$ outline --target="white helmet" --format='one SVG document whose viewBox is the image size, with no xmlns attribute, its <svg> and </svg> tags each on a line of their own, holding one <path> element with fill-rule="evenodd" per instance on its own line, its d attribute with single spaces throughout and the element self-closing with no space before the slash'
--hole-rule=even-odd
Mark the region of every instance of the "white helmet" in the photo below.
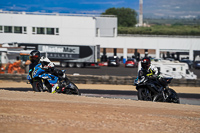
<svg viewBox="0 0 200 133">
<path fill-rule="evenodd" d="M 50 66 L 55 67 L 51 65 L 54 64 L 46 57 L 41 57 L 40 62 L 44 68 L 48 68 Z"/>
<path fill-rule="evenodd" d="M 47 57 L 42 56 L 40 60 L 40 62 L 49 62 L 47 63 L 51 62 Z"/>
<path fill-rule="evenodd" d="M 54 63 L 51 62 L 48 64 L 48 68 L 54 68 L 55 64 L 54 66 Z"/>
</svg>

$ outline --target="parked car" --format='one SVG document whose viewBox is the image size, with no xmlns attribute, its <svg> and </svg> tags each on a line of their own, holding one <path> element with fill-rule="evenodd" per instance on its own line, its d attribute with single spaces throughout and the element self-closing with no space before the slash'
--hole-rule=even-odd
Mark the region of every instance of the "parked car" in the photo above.
<svg viewBox="0 0 200 133">
<path fill-rule="evenodd" d="M 200 69 L 200 61 L 196 61 L 193 63 L 193 67 L 196 69 Z"/>
<path fill-rule="evenodd" d="M 120 64 L 119 58 L 116 56 L 112 56 L 108 57 L 108 66 L 117 66 L 117 68 Z"/>
<path fill-rule="evenodd" d="M 138 65 L 138 63 L 136 59 L 132 58 L 128 59 L 127 60 L 125 63 L 125 67 L 137 67 Z"/>
<path fill-rule="evenodd" d="M 182 59 L 184 60 L 180 60 L 180 62 L 183 62 L 188 64 L 189 68 L 190 69 L 191 69 L 193 65 L 193 61 L 186 59 Z"/>
</svg>

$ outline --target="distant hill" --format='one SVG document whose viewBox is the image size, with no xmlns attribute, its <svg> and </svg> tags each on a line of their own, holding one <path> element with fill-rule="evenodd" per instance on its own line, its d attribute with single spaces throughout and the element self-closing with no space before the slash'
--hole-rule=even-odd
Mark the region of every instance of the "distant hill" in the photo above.
<svg viewBox="0 0 200 133">
<path fill-rule="evenodd" d="M 177 25 L 200 25 L 200 18 L 197 18 L 191 19 L 192 18 L 188 19 L 175 19 L 169 18 L 171 19 L 163 18 L 156 19 L 148 18 L 144 18 L 144 23 L 151 24 L 166 25 L 166 24 Z"/>
</svg>

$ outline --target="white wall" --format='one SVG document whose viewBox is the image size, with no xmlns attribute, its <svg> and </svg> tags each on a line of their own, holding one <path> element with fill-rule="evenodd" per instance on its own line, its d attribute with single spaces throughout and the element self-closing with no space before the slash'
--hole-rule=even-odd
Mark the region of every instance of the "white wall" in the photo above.
<svg viewBox="0 0 200 133">
<path fill-rule="evenodd" d="M 95 32 L 96 20 L 91 17 L 66 16 L 61 16 L 35 15 L 13 14 L 0 14 L 0 25 L 5 26 L 26 26 L 27 28 L 27 34 L 5 33 L 0 33 L 0 43 L 16 42 L 33 43 L 37 43 L 56 44 L 89 44 L 93 44 L 93 39 L 90 39 L 95 37 Z M 36 35 L 38 34 L 33 35 L 32 32 L 32 27 L 42 27 L 59 28 L 59 35 Z"/>
<path fill-rule="evenodd" d="M 190 51 L 196 50 L 200 50 L 200 38 L 192 38 L 166 37 L 118 37 L 114 38 L 108 37 L 102 37 L 100 38 L 95 38 L 95 43 L 100 44 L 101 44 L 101 48 L 121 48 L 128 49 L 126 48 L 141 49 L 156 49 L 156 58 L 159 58 L 159 52 L 160 50 L 173 51 L 179 52 L 180 51 L 184 51 L 191 52 L 189 57 L 190 57 L 191 60 L 193 60 L 193 52 Z M 127 57 L 127 53 L 124 53 L 124 57 Z"/>
<path fill-rule="evenodd" d="M 102 37 L 100 38 L 95 38 L 95 42 L 98 44 L 101 44 L 101 47 L 108 48 L 122 48 L 127 47 L 125 48 L 150 49 L 154 49 L 158 48 L 163 49 L 183 49 L 188 50 L 192 48 L 192 49 L 197 50 L 197 49 L 200 50 L 200 38 L 188 38 L 162 37 L 119 37 L 115 38 L 107 37 Z"/>
<path fill-rule="evenodd" d="M 111 37 L 115 37 L 113 36 L 117 35 L 117 18 L 114 17 L 110 18 L 100 17 L 96 17 L 96 28 L 99 28 L 100 32 L 100 36 L 99 34 L 100 37 L 106 37 L 104 36 Z"/>
</svg>

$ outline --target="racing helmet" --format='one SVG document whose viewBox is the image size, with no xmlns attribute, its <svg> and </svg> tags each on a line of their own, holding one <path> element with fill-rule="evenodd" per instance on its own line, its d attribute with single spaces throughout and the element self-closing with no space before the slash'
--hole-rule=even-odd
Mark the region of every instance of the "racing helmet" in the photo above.
<svg viewBox="0 0 200 133">
<path fill-rule="evenodd" d="M 33 63 L 39 63 L 40 59 L 40 52 L 38 50 L 35 50 L 31 51 L 31 52 L 29 56 L 29 60 Z"/>
<path fill-rule="evenodd" d="M 44 68 L 54 68 L 54 63 L 53 63 L 46 57 L 41 57 L 40 62 Z"/>
<path fill-rule="evenodd" d="M 141 62 L 141 66 L 144 70 L 148 70 L 149 66 L 150 68 L 151 62 L 150 58 L 146 57 L 142 59 Z"/>
</svg>

